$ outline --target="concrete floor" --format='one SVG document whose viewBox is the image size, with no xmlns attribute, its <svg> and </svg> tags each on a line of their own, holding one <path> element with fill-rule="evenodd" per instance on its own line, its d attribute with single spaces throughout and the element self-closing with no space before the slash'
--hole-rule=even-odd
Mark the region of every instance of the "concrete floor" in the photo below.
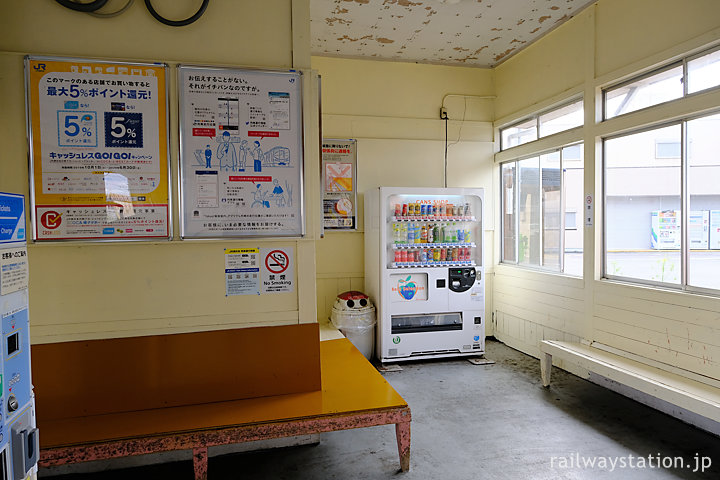
<svg viewBox="0 0 720 480">
<path fill-rule="evenodd" d="M 475 366 L 463 359 L 443 360 L 404 364 L 401 372 L 384 373 L 385 377 L 408 402 L 413 412 L 412 430 L 411 471 L 405 474 L 400 473 L 393 425 L 323 434 L 319 445 L 296 447 L 212 457 L 209 464 L 210 480 L 229 479 L 400 479 L 404 480 L 437 479 L 653 479 L 720 479 L 720 439 L 643 405 L 554 368 L 552 386 L 547 390 L 541 386 L 538 360 L 518 352 L 496 341 L 488 341 L 486 357 L 497 361 L 495 365 Z M 42 478 L 89 480 L 112 479 L 193 479 L 192 466 L 190 460 L 121 470 L 50 477 L 41 474 Z M 656 468 L 658 463 L 674 461 L 662 457 L 682 458 L 685 468 Z M 713 464 L 703 472 L 696 470 L 696 458 Z M 575 466 L 579 455 L 580 461 L 597 461 L 595 468 Z M 637 468 L 644 460 L 646 468 Z"/>
</svg>

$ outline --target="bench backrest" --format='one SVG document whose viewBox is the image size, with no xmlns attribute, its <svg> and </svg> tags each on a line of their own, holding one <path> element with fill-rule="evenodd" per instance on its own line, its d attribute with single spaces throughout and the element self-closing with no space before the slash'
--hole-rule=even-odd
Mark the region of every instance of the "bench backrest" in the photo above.
<svg viewBox="0 0 720 480">
<path fill-rule="evenodd" d="M 31 346 L 32 374 L 39 420 L 66 418 L 184 405 L 188 405 L 321 390 L 318 324 L 306 324 L 278 327 L 262 327 L 180 334 L 68 342 Z"/>
</svg>

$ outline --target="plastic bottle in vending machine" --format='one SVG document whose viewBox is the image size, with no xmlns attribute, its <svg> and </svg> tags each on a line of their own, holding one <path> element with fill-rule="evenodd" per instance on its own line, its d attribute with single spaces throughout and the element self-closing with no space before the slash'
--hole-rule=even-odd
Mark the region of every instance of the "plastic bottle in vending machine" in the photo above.
<svg viewBox="0 0 720 480">
<path fill-rule="evenodd" d="M 464 216 L 469 217 L 471 217 L 470 203 L 465 203 L 464 210 Z"/>
<path fill-rule="evenodd" d="M 470 243 L 472 242 L 471 237 L 471 230 L 469 226 L 465 228 L 465 241 L 466 243 Z"/>
<path fill-rule="evenodd" d="M 428 235 L 427 226 L 425 225 L 423 225 L 421 229 L 421 243 L 427 243 Z"/>
<path fill-rule="evenodd" d="M 435 223 L 433 235 L 434 243 L 440 243 L 442 242 L 440 225 Z"/>
<path fill-rule="evenodd" d="M 455 222 L 453 222 L 451 228 L 451 236 L 452 234 L 451 241 L 452 243 L 456 243 L 458 242 L 457 233 L 457 228 Z"/>
<path fill-rule="evenodd" d="M 414 225 L 413 223 L 409 223 L 407 227 L 408 234 L 407 237 L 407 243 L 414 243 Z"/>
<path fill-rule="evenodd" d="M 427 232 L 427 243 L 434 243 L 434 232 L 433 227 L 432 225 L 428 225 Z"/>
<path fill-rule="evenodd" d="M 463 226 L 462 225 L 458 228 L 457 233 L 457 239 L 459 243 L 465 243 L 465 231 Z"/>
</svg>

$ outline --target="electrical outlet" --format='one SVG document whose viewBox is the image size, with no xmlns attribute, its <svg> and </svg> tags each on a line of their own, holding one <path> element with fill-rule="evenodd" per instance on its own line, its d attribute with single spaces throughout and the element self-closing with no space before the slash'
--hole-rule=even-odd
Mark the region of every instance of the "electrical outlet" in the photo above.
<svg viewBox="0 0 720 480">
<path fill-rule="evenodd" d="M 447 108 L 443 107 L 441 107 L 440 112 L 440 119 L 444 119 L 442 120 L 448 119 L 448 115 Z"/>
</svg>

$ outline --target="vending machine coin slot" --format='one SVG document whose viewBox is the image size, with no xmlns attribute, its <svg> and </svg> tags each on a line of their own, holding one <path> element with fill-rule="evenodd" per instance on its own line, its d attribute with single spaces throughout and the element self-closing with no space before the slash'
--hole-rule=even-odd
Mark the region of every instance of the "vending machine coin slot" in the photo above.
<svg viewBox="0 0 720 480">
<path fill-rule="evenodd" d="M 449 287 L 451 291 L 458 293 L 464 292 L 470 289 L 475 282 L 476 276 L 476 272 L 474 267 L 464 267 L 460 268 L 449 268 Z"/>
</svg>

